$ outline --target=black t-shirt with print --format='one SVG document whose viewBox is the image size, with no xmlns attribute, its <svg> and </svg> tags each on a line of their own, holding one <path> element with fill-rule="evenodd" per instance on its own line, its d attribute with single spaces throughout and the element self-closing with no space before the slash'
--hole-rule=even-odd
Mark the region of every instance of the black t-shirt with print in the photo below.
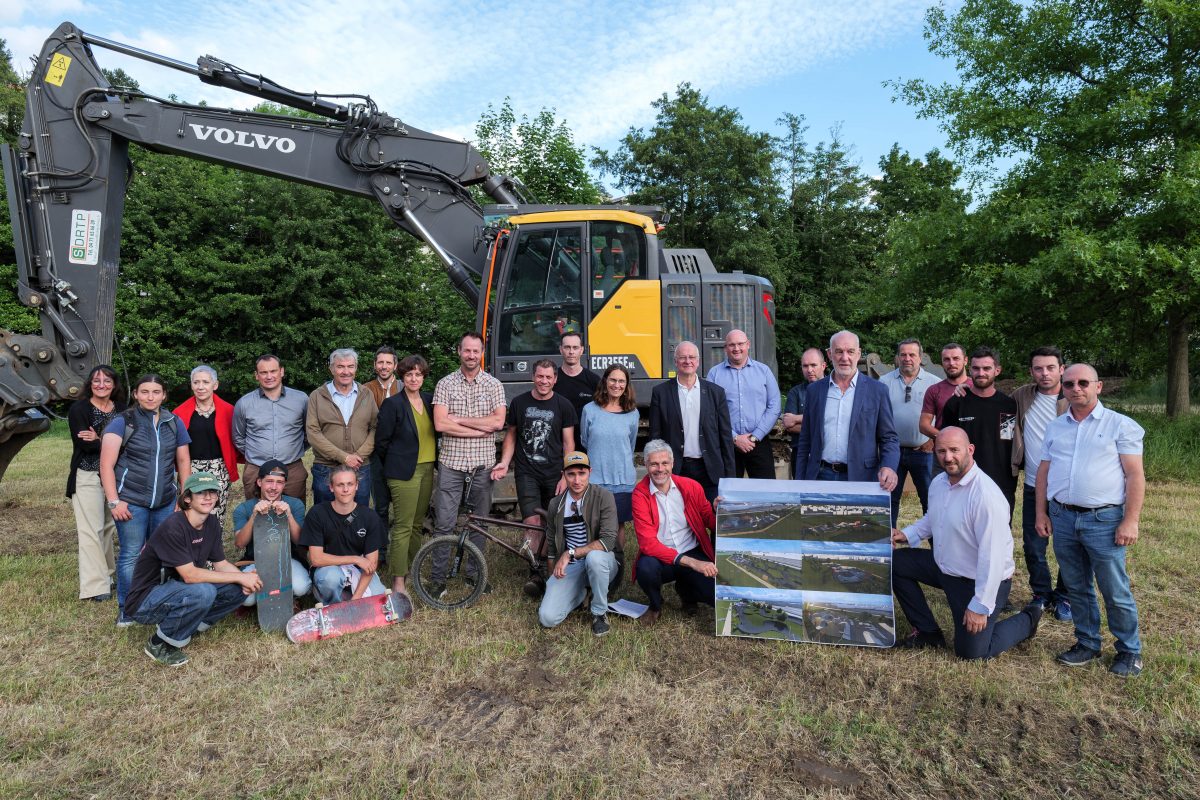
<svg viewBox="0 0 1200 800">
<path fill-rule="evenodd" d="M 305 516 L 298 544 L 304 547 L 319 546 L 329 555 L 340 556 L 365 556 L 380 549 L 383 543 L 384 529 L 378 515 L 366 505 L 357 505 L 350 514 L 344 515 L 335 511 L 332 502 L 325 502 L 312 507 Z"/>
<path fill-rule="evenodd" d="M 225 560 L 222 544 L 221 522 L 213 515 L 209 515 L 200 529 L 193 528 L 184 511 L 177 511 L 167 518 L 149 537 L 135 564 L 131 585 L 125 604 L 125 615 L 132 616 L 151 589 L 160 583 L 160 571 L 165 568 L 168 578 L 180 579 L 174 567 L 190 563 L 199 568 L 207 568 L 210 564 Z"/>
<path fill-rule="evenodd" d="M 962 397 L 951 397 L 943 408 L 941 429 L 956 425 L 964 430 L 975 447 L 974 458 L 981 470 L 991 478 L 1005 494 L 1012 508 L 1017 479 L 1012 473 L 1011 456 L 1016 422 L 1017 404 L 1011 397 L 999 391 L 989 397 L 980 397 L 969 391 Z"/>
<path fill-rule="evenodd" d="M 534 476 L 541 482 L 557 481 L 562 471 L 563 456 L 562 435 L 563 429 L 569 427 L 578 429 L 577 415 L 573 406 L 566 398 L 555 391 L 551 397 L 545 400 L 536 400 L 530 392 L 514 398 L 507 411 L 507 424 L 516 428 L 516 445 L 514 464 L 518 472 Z"/>
</svg>

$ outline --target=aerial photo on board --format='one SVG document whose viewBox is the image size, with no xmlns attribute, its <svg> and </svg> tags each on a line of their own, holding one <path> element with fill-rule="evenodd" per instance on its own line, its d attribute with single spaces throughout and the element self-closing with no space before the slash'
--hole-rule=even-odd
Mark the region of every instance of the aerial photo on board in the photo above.
<svg viewBox="0 0 1200 800">
<path fill-rule="evenodd" d="M 800 642 L 878 647 L 889 647 L 895 642 L 895 625 L 892 597 L 884 595 L 868 595 L 831 592 L 787 591 L 718 585 L 716 589 L 716 635 L 779 639 Z"/>
<path fill-rule="evenodd" d="M 830 492 L 828 482 L 804 481 L 772 482 L 782 485 L 782 490 L 772 486 L 768 492 L 750 488 L 755 481 L 726 479 L 721 482 L 721 500 L 717 516 L 718 534 L 726 536 L 751 536 L 762 538 L 841 542 L 890 542 L 890 499 L 876 484 L 845 483 L 843 492 Z"/>
<path fill-rule="evenodd" d="M 716 556 L 719 583 L 738 586 L 758 586 L 781 589 L 802 589 L 877 594 L 890 594 L 890 544 L 811 542 L 799 540 L 751 539 L 736 537 L 718 537 Z"/>
</svg>

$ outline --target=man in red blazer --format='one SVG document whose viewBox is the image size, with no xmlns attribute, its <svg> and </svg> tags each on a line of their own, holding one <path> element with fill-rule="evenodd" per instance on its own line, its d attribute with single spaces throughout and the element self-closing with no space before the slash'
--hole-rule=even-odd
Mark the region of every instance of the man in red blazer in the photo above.
<svg viewBox="0 0 1200 800">
<path fill-rule="evenodd" d="M 663 584 L 674 581 L 686 614 L 694 612 L 697 602 L 713 605 L 717 570 L 714 560 L 715 513 L 701 484 L 687 477 L 672 474 L 674 458 L 671 444 L 655 438 L 644 447 L 644 460 L 648 474 L 635 486 L 632 497 L 633 523 L 639 546 L 639 555 L 635 565 L 636 581 L 650 599 L 650 607 L 640 619 L 641 624 L 653 625 L 661 614 Z"/>
</svg>

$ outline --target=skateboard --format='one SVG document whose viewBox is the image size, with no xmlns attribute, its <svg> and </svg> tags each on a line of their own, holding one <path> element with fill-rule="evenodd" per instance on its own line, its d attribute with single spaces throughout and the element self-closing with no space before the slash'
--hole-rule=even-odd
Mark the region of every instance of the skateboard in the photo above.
<svg viewBox="0 0 1200 800">
<path fill-rule="evenodd" d="M 293 642 L 299 643 L 331 638 L 363 630 L 390 625 L 409 619 L 413 610 L 411 600 L 404 594 L 397 592 L 346 601 L 327 606 L 319 605 L 313 609 L 302 611 L 291 618 L 286 627 L 288 638 Z"/>
<path fill-rule="evenodd" d="M 254 556 L 257 573 L 263 586 L 256 596 L 257 617 L 262 631 L 281 632 L 286 629 L 293 612 L 293 599 L 291 563 L 291 543 L 286 515 L 270 513 L 255 515 L 253 531 Z"/>
</svg>

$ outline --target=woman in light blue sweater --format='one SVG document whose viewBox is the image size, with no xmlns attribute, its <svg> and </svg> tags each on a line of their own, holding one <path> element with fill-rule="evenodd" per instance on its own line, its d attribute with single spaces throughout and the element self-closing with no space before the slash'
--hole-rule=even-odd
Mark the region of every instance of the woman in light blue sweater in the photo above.
<svg viewBox="0 0 1200 800">
<path fill-rule="evenodd" d="M 591 483 L 600 485 L 612 492 L 616 500 L 619 522 L 623 524 L 632 519 L 631 496 L 637 479 L 634 459 L 639 419 L 633 387 L 626 369 L 619 365 L 612 365 L 604 372 L 592 402 L 584 407 L 581 414 L 580 439 L 588 454 L 591 465 Z"/>
</svg>

